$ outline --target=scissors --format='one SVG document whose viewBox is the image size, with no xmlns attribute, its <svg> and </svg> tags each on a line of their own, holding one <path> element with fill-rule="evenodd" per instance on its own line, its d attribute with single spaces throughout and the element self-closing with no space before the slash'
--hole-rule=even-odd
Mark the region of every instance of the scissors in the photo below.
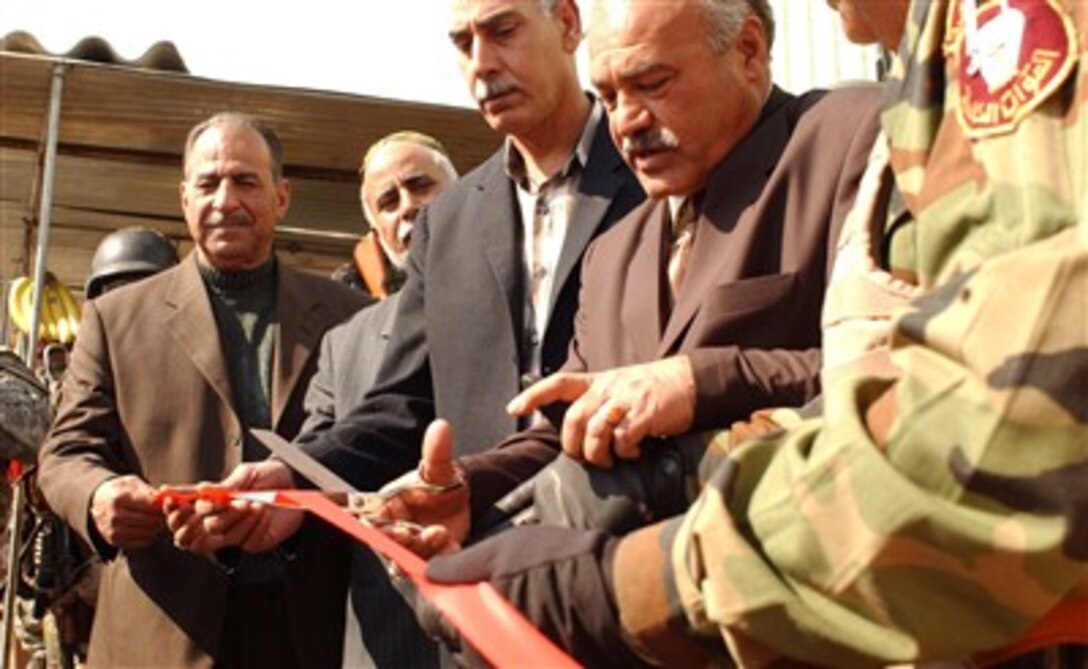
<svg viewBox="0 0 1088 669">
<path fill-rule="evenodd" d="M 360 520 L 370 524 L 383 526 L 391 524 L 419 528 L 416 524 L 403 521 L 392 521 L 381 516 L 381 511 L 387 503 L 405 493 L 415 491 L 431 494 L 438 494 L 451 492 L 463 486 L 463 481 L 459 480 L 446 484 L 433 484 L 423 481 L 415 475 L 398 478 L 375 492 L 322 492 L 324 496 Z M 212 485 L 161 486 L 156 492 L 155 503 L 161 507 L 167 500 L 182 504 L 192 504 L 198 501 L 207 501 L 216 506 L 227 506 L 233 501 L 245 501 L 280 508 L 299 509 L 299 505 L 281 490 L 241 490 Z"/>
<path fill-rule="evenodd" d="M 296 446 L 291 444 L 274 432 L 267 430 L 254 429 L 250 432 L 279 459 L 317 486 L 326 497 L 359 519 L 373 525 L 391 525 L 419 529 L 418 525 L 404 521 L 391 521 L 380 514 L 387 503 L 403 494 L 414 491 L 431 494 L 451 493 L 465 484 L 460 478 L 445 484 L 436 484 L 424 481 L 418 472 L 412 472 L 390 482 L 375 492 L 359 492 L 343 479 Z M 275 507 L 298 509 L 298 505 L 288 496 L 277 490 L 237 490 L 214 485 L 161 486 L 154 501 L 161 506 L 167 499 L 180 503 L 193 503 L 197 501 L 207 501 L 217 506 L 226 506 L 236 500 L 253 502 Z"/>
</svg>

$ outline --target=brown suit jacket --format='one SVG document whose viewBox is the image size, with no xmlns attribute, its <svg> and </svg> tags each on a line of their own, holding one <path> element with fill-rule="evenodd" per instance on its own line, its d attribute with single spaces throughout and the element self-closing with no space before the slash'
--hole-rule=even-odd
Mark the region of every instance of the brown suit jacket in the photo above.
<svg viewBox="0 0 1088 669">
<path fill-rule="evenodd" d="M 89 505 L 93 489 L 109 478 L 134 472 L 153 485 L 219 480 L 242 460 L 242 427 L 232 407 L 232 394 L 211 305 L 192 255 L 175 268 L 86 303 L 81 328 L 64 384 L 57 419 L 40 455 L 39 485 L 53 510 L 91 544 Z M 211 666 L 219 646 L 230 579 L 226 569 L 210 560 L 176 549 L 165 531 L 148 549 L 117 554 L 106 550 L 89 656 L 93 666 Z M 277 303 L 279 330 L 274 357 L 271 405 L 274 430 L 290 439 L 303 421 L 302 398 L 317 362 L 315 352 L 323 332 L 362 306 L 362 296 L 342 285 L 279 264 Z M 298 624 L 291 625 L 306 666 L 339 667 L 343 625 L 343 605 L 348 551 L 344 540 L 309 520 L 297 538 L 295 558 L 287 561 L 286 598 Z"/>
<path fill-rule="evenodd" d="M 880 90 L 869 87 L 792 97 L 776 89 L 765 106 L 758 124 L 709 175 L 686 277 L 673 309 L 669 310 L 666 274 L 670 218 L 665 200 L 644 202 L 592 245 L 585 256 L 575 335 L 565 369 L 569 371 L 597 371 L 685 354 L 691 357 L 696 385 L 695 430 L 728 425 L 760 407 L 801 405 L 818 393 L 821 305 L 837 232 L 851 204 L 877 130 Z M 557 431 L 549 424 L 514 436 L 494 450 L 463 459 L 472 488 L 474 511 L 478 513 L 553 458 L 559 447 Z"/>
</svg>

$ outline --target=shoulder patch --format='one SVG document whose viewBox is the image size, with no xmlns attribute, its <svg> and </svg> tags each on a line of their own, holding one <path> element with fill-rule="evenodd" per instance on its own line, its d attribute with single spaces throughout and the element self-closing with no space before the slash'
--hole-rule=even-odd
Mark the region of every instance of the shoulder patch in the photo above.
<svg viewBox="0 0 1088 669">
<path fill-rule="evenodd" d="M 950 73 L 959 92 L 958 119 L 966 135 L 973 139 L 1011 132 L 1027 116 L 1041 105 L 1062 85 L 1077 63 L 1079 45 L 1071 17 L 1057 0 L 952 0 L 947 19 L 944 47 L 950 64 Z"/>
</svg>

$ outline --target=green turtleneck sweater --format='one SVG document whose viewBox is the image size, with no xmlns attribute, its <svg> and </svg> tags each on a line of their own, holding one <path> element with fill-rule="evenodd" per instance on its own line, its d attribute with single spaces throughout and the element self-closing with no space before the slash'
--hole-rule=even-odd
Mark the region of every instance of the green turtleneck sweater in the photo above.
<svg viewBox="0 0 1088 669">
<path fill-rule="evenodd" d="M 271 382 L 275 344 L 278 334 L 278 324 L 275 320 L 276 304 L 276 265 L 274 255 L 266 263 L 252 270 L 224 271 L 199 263 L 199 270 L 208 291 L 230 380 L 235 410 L 247 435 L 250 428 L 271 429 Z M 243 459 L 247 461 L 262 459 L 267 456 L 267 450 L 248 437 L 243 440 Z"/>
<path fill-rule="evenodd" d="M 275 319 L 277 271 L 274 255 L 264 264 L 252 270 L 222 271 L 198 262 L 199 271 L 207 288 L 231 385 L 234 407 L 243 428 L 243 461 L 255 461 L 267 457 L 269 451 L 248 434 L 250 428 L 271 429 L 271 383 L 275 345 L 278 334 L 278 323 Z M 271 583 L 281 579 L 284 572 L 283 561 L 275 551 L 255 555 L 243 554 L 235 558 L 234 579 L 236 583 Z"/>
</svg>

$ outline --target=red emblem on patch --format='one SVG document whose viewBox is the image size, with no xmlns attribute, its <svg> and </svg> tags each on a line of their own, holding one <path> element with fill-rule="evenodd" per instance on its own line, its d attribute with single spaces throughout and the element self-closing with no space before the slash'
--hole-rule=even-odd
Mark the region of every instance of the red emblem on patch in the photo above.
<svg viewBox="0 0 1088 669">
<path fill-rule="evenodd" d="M 946 46 L 960 94 L 958 116 L 966 134 L 974 139 L 1012 131 L 1021 120 L 1045 101 L 1061 86 L 1077 61 L 1076 34 L 1069 16 L 1054 0 L 951 0 L 946 36 Z"/>
</svg>

